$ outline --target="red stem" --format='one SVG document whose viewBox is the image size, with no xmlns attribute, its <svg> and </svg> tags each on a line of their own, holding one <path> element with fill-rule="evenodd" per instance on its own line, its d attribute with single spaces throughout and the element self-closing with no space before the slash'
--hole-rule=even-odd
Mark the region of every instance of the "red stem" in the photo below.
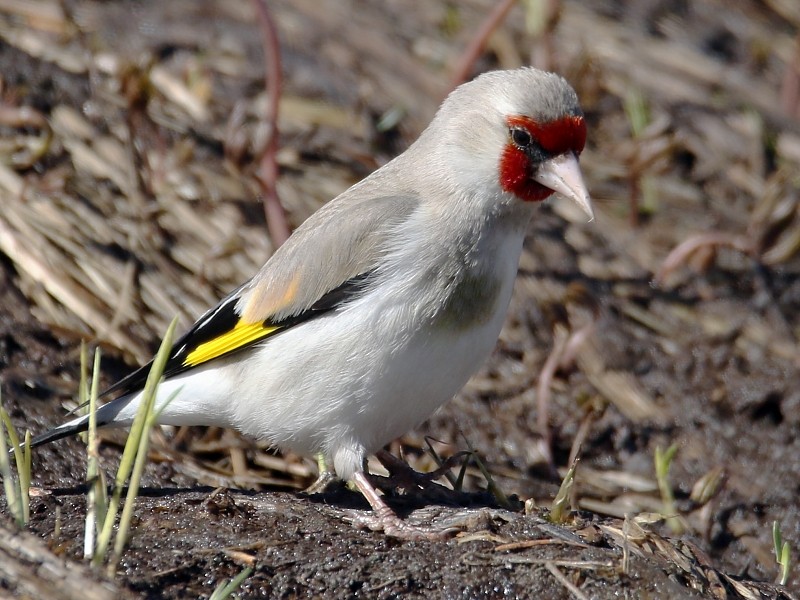
<svg viewBox="0 0 800 600">
<path fill-rule="evenodd" d="M 451 81 L 451 90 L 467 80 L 474 64 L 484 47 L 489 37 L 492 33 L 506 17 L 516 0 L 504 0 L 498 3 L 483 23 L 463 53 L 454 71 L 453 77 Z"/>
<path fill-rule="evenodd" d="M 259 163 L 259 181 L 262 190 L 265 216 L 269 234 L 274 245 L 279 246 L 289 238 L 290 230 L 286 215 L 277 192 L 278 166 L 277 161 L 278 139 L 278 119 L 279 103 L 282 86 L 282 72 L 280 48 L 277 29 L 267 6 L 265 0 L 253 0 L 257 18 L 261 29 L 265 63 L 265 80 L 268 99 L 266 121 L 269 127 L 269 136 Z"/>
</svg>

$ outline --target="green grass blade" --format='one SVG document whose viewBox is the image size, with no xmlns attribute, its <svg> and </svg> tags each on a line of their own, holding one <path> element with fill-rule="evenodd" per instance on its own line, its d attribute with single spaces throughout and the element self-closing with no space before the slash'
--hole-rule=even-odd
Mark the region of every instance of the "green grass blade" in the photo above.
<svg viewBox="0 0 800 600">
<path fill-rule="evenodd" d="M 786 585 L 788 582 L 791 564 L 790 547 L 789 542 L 784 542 L 782 548 L 780 560 L 781 570 L 779 581 L 781 585 Z"/>
<path fill-rule="evenodd" d="M 99 392 L 99 380 L 101 352 L 99 347 L 95 352 L 92 375 L 91 388 L 89 395 L 89 421 L 87 433 L 87 474 L 86 479 L 89 486 L 87 494 L 87 509 L 84 533 L 84 558 L 91 558 L 95 551 L 95 543 L 99 528 L 99 523 L 103 523 L 105 512 L 105 491 L 102 487 L 102 481 L 99 475 L 99 460 L 96 411 Z M 83 345 L 81 358 L 82 362 L 81 376 L 82 378 L 79 388 L 79 396 L 86 396 L 86 383 L 83 379 L 85 375 L 84 367 Z M 80 398 L 83 403 L 85 398 Z"/>
<path fill-rule="evenodd" d="M 160 405 L 157 411 L 153 411 L 153 401 L 150 402 L 147 410 L 148 418 L 139 438 L 139 446 L 129 484 L 125 502 L 120 519 L 120 523 L 115 542 L 112 558 L 109 564 L 109 575 L 112 575 L 120 559 L 128 538 L 135 500 L 138 494 L 142 474 L 146 465 L 150 438 L 149 434 L 152 428 L 156 423 L 159 415 L 170 402 L 179 394 L 181 390 L 176 390 L 164 403 Z"/>
<path fill-rule="evenodd" d="M 775 556 L 780 568 L 780 572 L 777 578 L 777 582 L 785 586 L 788 581 L 791 568 L 791 552 L 789 542 L 783 541 L 780 527 L 777 521 L 773 521 L 773 525 L 772 530 Z"/>
<path fill-rule="evenodd" d="M 121 498 L 121 492 L 125 482 L 133 470 L 136 456 L 140 451 L 142 436 L 146 435 L 148 422 L 152 425 L 150 417 L 156 397 L 156 392 L 169 356 L 177 322 L 177 316 L 169 326 L 150 370 L 142 395 L 142 399 L 134 419 L 115 480 L 114 492 L 112 496 L 98 543 L 93 564 L 99 567 L 107 553 Z M 115 550 L 120 543 L 124 546 L 132 510 L 133 500 L 129 489 L 128 497 L 131 508 L 126 511 L 127 521 L 121 520 Z M 109 564 L 109 571 L 113 572 L 116 563 L 116 559 Z"/>
<path fill-rule="evenodd" d="M 19 488 L 12 475 L 11 467 L 9 457 L 9 450 L 6 440 L 6 430 L 9 426 L 10 420 L 5 410 L 0 405 L 0 477 L 2 475 L 4 491 L 8 505 L 8 509 L 14 519 L 20 526 L 24 525 Z M 9 429 L 13 432 L 13 426 Z M 11 432 L 9 436 L 11 439 Z"/>
<path fill-rule="evenodd" d="M 782 536 L 781 532 L 780 527 L 777 521 L 773 521 L 773 526 L 772 528 L 774 549 L 776 560 L 780 560 L 782 548 Z"/>
<path fill-rule="evenodd" d="M 663 506 L 663 514 L 666 518 L 666 522 L 674 534 L 678 535 L 682 533 L 684 528 L 678 514 L 673 491 L 669 482 L 669 472 L 673 461 L 678 449 L 678 444 L 673 444 L 664 452 L 660 446 L 656 447 L 654 460 L 657 483 L 661 494 Z"/>
<path fill-rule="evenodd" d="M 26 431 L 22 454 L 22 468 L 18 471 L 19 477 L 20 495 L 22 506 L 24 523 L 27 524 L 30 522 L 30 490 L 32 462 L 31 447 L 31 436 L 30 431 Z"/>
<path fill-rule="evenodd" d="M 229 582 L 221 582 L 215 589 L 210 598 L 210 600 L 226 600 L 235 592 L 246 578 L 249 577 L 253 570 L 250 566 L 242 571 L 242 572 Z"/>
<path fill-rule="evenodd" d="M 79 408 L 75 409 L 76 414 L 81 415 L 85 414 L 89 410 L 88 406 L 89 398 L 89 384 L 88 361 L 88 349 L 86 343 L 82 341 L 80 349 L 80 375 L 78 393 L 78 406 Z M 83 432 L 78 435 L 82 442 L 88 445 L 88 432 Z M 87 408 L 80 408 L 84 406 Z"/>
<path fill-rule="evenodd" d="M 477 452 L 463 433 L 462 437 L 465 442 L 474 461 L 481 472 L 487 483 L 487 488 L 501 507 L 511 510 L 512 506 L 507 496 L 499 486 L 495 482 L 493 478 L 481 459 Z"/>
<path fill-rule="evenodd" d="M 19 437 L 13 423 L 4 408 L 0 415 L 0 419 L 3 419 L 3 423 L 6 427 L 6 432 L 8 435 L 8 440 L 10 443 L 12 452 L 14 453 L 14 461 L 17 466 L 17 474 L 21 474 L 25 469 L 25 457 L 19 442 Z"/>
<path fill-rule="evenodd" d="M 432 445 L 429 438 L 426 435 L 425 442 L 429 452 L 433 458 L 438 467 L 441 468 L 444 463 Z M 455 477 L 448 471 L 444 473 L 445 478 L 449 481 L 454 490 L 461 489 L 456 487 L 457 481 Z"/>
<path fill-rule="evenodd" d="M 574 485 L 575 475 L 578 462 L 578 457 L 573 462 L 561 483 L 557 495 L 553 501 L 549 516 L 550 521 L 554 523 L 561 524 L 565 522 L 569 514 L 569 505 L 571 493 Z"/>
</svg>

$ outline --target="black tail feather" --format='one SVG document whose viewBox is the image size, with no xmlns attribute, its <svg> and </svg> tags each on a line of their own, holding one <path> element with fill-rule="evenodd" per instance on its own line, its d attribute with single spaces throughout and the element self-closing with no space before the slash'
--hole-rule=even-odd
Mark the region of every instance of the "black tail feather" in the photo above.
<svg viewBox="0 0 800 600">
<path fill-rule="evenodd" d="M 31 449 L 57 440 L 77 434 L 88 430 L 88 417 L 68 423 L 45 432 L 32 438 L 31 443 Z"/>
<path fill-rule="evenodd" d="M 89 426 L 89 415 L 84 415 L 36 436 L 31 441 L 31 447 L 34 448 L 70 436 L 87 431 Z M 103 405 L 98 408 L 96 414 L 97 428 L 112 425 L 124 426 L 129 424 L 129 421 L 118 421 L 117 417 L 119 413 L 129 402 L 133 396 L 123 396 Z"/>
</svg>

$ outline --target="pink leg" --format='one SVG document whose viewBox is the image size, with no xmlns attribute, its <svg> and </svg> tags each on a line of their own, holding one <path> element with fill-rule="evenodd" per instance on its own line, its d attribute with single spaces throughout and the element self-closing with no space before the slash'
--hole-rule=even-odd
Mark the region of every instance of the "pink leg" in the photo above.
<svg viewBox="0 0 800 600">
<path fill-rule="evenodd" d="M 354 519 L 355 524 L 366 527 L 375 531 L 383 531 L 386 535 L 406 540 L 440 540 L 450 538 L 459 529 L 450 529 L 440 530 L 430 527 L 426 528 L 409 524 L 399 518 L 385 502 L 363 471 L 354 473 L 353 480 L 359 490 L 373 509 L 373 515 L 364 515 Z"/>
</svg>

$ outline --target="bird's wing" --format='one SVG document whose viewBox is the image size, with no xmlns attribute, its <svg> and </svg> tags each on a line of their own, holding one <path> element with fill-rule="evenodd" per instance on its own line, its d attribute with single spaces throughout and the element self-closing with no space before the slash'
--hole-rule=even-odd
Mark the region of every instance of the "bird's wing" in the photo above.
<svg viewBox="0 0 800 600">
<path fill-rule="evenodd" d="M 386 251 L 392 231 L 414 211 L 419 200 L 412 196 L 388 196 L 326 205 L 306 221 L 270 259 L 254 278 L 227 296 L 215 307 L 208 311 L 173 345 L 163 376 L 169 378 L 248 347 L 333 310 L 356 297 L 365 289 Z M 150 370 L 152 361 L 105 390 L 104 395 L 119 392 L 126 394 L 142 389 Z"/>
</svg>

